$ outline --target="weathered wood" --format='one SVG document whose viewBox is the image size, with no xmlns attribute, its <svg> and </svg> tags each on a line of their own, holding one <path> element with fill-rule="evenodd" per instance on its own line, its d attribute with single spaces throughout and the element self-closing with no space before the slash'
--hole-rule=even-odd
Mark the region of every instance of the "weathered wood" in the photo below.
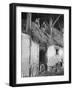
<svg viewBox="0 0 73 90">
<path fill-rule="evenodd" d="M 39 72 L 39 45 L 36 43 L 32 41 L 31 42 L 31 64 L 30 62 L 31 68 L 31 76 L 37 76 Z"/>
<path fill-rule="evenodd" d="M 21 37 L 21 41 L 22 39 L 21 44 L 21 74 L 22 72 L 21 76 L 24 77 L 28 77 L 29 75 L 29 60 L 30 52 L 29 54 L 30 46 L 30 39 L 29 35 L 23 34 L 22 32 Z"/>
<path fill-rule="evenodd" d="M 26 26 L 26 32 L 30 32 L 29 31 L 31 28 L 31 20 L 32 14 L 31 13 L 27 13 L 27 17 Z"/>
</svg>

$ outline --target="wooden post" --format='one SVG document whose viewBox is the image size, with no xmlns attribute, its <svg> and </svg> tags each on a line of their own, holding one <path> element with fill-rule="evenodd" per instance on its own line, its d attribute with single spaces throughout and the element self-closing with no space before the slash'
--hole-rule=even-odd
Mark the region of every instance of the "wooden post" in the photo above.
<svg viewBox="0 0 73 90">
<path fill-rule="evenodd" d="M 60 14 L 53 23 L 52 17 L 51 19 L 50 17 L 49 26 L 50 24 L 51 34 L 51 38 L 52 36 L 52 29 L 59 19 L 60 18 Z"/>
<path fill-rule="evenodd" d="M 26 28 L 26 32 L 28 33 L 32 31 L 30 31 L 31 29 L 31 13 L 27 13 L 27 17 Z M 29 59 L 29 78 L 31 75 L 31 36 L 30 38 L 30 45 L 29 49 L 30 47 L 29 54 L 30 52 Z"/>
<path fill-rule="evenodd" d="M 30 32 L 28 31 L 31 30 L 31 17 L 32 17 L 31 13 L 27 13 L 27 17 L 26 28 L 26 32 Z"/>
<path fill-rule="evenodd" d="M 49 23 L 50 27 L 51 33 L 50 32 L 52 38 L 52 27 L 53 21 L 51 17 Z"/>
</svg>

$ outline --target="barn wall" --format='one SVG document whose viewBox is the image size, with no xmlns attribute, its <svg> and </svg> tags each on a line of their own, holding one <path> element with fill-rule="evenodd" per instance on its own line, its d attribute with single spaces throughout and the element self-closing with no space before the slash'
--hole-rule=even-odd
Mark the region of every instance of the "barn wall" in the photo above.
<svg viewBox="0 0 73 90">
<path fill-rule="evenodd" d="M 37 76 L 39 71 L 39 45 L 38 44 L 33 42 L 32 40 L 31 42 L 31 76 Z"/>
<path fill-rule="evenodd" d="M 29 54 L 30 46 L 30 37 L 28 35 L 24 34 L 22 34 L 21 37 L 21 68 L 22 76 L 29 76 L 29 58 L 30 52 Z"/>
<path fill-rule="evenodd" d="M 21 40 L 22 38 L 21 45 L 21 67 L 22 77 L 25 76 L 23 77 L 28 76 L 37 76 L 38 75 L 39 65 L 39 45 L 31 40 L 29 35 L 23 34 L 22 33 Z"/>
</svg>

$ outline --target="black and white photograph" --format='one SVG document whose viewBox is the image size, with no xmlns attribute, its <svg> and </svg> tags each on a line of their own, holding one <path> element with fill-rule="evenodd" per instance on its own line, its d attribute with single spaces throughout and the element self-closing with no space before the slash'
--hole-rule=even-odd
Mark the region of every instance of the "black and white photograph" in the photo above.
<svg viewBox="0 0 73 90">
<path fill-rule="evenodd" d="M 20 4 L 12 3 L 14 4 L 10 4 L 10 86 L 24 86 L 39 85 L 58 84 L 71 83 L 71 7 L 65 6 L 44 5 L 28 4 Z"/>
<path fill-rule="evenodd" d="M 49 14 L 39 13 L 26 13 L 22 12 L 21 15 L 22 16 L 21 20 L 22 24 L 21 29 L 22 30 L 21 33 L 21 47 L 22 45 L 21 54 L 21 77 L 32 77 L 47 76 L 51 76 L 64 75 L 64 42 L 63 38 L 64 32 L 64 15 L 62 14 L 51 14 L 47 13 Z"/>
</svg>

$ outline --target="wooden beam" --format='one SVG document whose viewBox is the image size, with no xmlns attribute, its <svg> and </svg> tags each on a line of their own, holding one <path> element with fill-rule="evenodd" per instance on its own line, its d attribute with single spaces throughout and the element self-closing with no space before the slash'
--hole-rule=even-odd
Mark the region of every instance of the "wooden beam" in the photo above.
<svg viewBox="0 0 73 90">
<path fill-rule="evenodd" d="M 59 15 L 56 19 L 52 25 L 53 28 L 54 26 L 57 22 L 59 19 L 61 15 Z"/>
</svg>

